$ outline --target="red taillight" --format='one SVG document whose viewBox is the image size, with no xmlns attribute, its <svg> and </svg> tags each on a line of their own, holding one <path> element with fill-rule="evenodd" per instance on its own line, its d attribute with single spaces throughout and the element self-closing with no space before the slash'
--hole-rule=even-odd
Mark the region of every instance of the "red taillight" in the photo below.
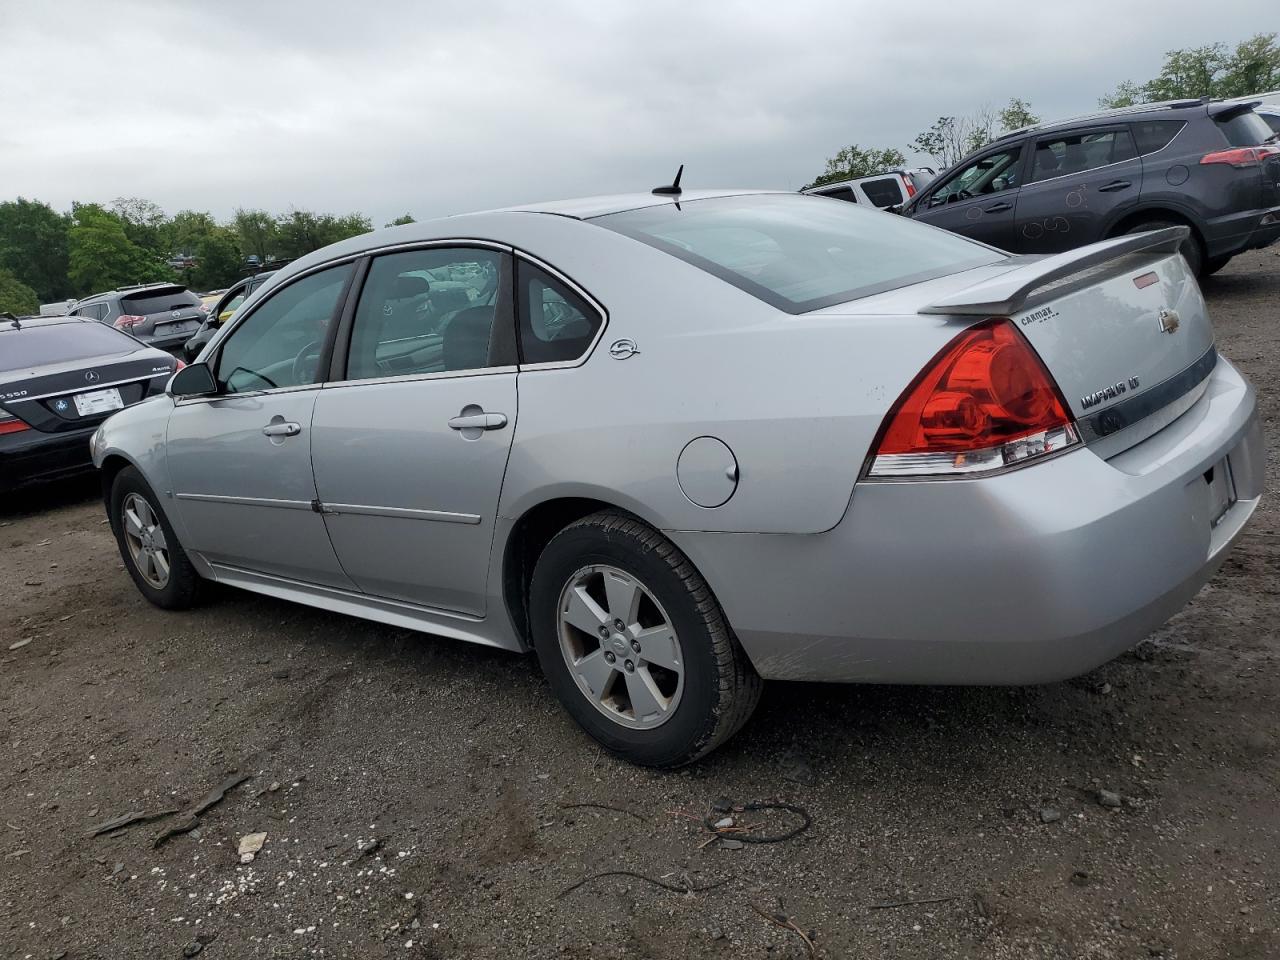
<svg viewBox="0 0 1280 960">
<path fill-rule="evenodd" d="M 991 318 L 963 332 L 930 363 L 898 400 L 886 420 L 867 477 L 936 476 L 978 473 L 1010 466 L 1069 446 L 1079 439 L 1066 404 L 1043 362 L 1008 318 Z"/>
<path fill-rule="evenodd" d="M 116 329 L 123 330 L 129 330 L 134 326 L 145 321 L 146 317 L 135 315 L 122 315 L 115 320 L 113 325 Z"/>
<path fill-rule="evenodd" d="M 900 174 L 900 178 L 902 182 L 908 200 L 914 197 L 917 191 L 910 176 L 905 174 Z"/>
<path fill-rule="evenodd" d="M 0 414 L 0 435 L 12 434 L 30 429 L 29 425 L 15 417 Z"/>
<path fill-rule="evenodd" d="M 1213 164 L 1227 164 L 1233 167 L 1242 169 L 1257 166 L 1267 157 L 1280 153 L 1280 148 L 1268 146 L 1249 147 L 1237 148 L 1210 153 L 1202 157 L 1200 161 L 1200 165 Z"/>
<path fill-rule="evenodd" d="M 175 358 L 175 366 L 172 373 L 176 373 L 184 369 L 187 364 L 183 360 L 179 358 Z"/>
</svg>

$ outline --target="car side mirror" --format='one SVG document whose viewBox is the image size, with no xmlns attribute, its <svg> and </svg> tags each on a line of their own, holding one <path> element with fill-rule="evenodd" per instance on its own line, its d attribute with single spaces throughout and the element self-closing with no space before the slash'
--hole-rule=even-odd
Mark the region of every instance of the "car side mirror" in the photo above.
<svg viewBox="0 0 1280 960">
<path fill-rule="evenodd" d="M 209 366 L 204 363 L 194 363 L 187 366 L 176 374 L 169 383 L 167 391 L 174 398 L 205 396 L 217 393 L 217 385 Z"/>
</svg>

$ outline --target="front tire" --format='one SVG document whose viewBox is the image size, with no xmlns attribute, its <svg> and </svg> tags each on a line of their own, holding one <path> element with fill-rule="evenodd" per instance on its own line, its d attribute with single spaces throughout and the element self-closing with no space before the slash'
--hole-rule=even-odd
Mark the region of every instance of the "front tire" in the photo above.
<svg viewBox="0 0 1280 960">
<path fill-rule="evenodd" d="M 605 510 L 573 523 L 554 537 L 537 560 L 530 588 L 530 611 L 534 644 L 541 665 L 556 696 L 583 729 L 613 753 L 633 763 L 670 769 L 691 763 L 726 741 L 745 723 L 759 700 L 762 683 L 731 631 L 707 583 L 678 548 L 642 522 L 620 513 Z"/>
<path fill-rule="evenodd" d="M 136 468 L 130 466 L 121 470 L 113 481 L 109 503 L 109 518 L 124 564 L 142 595 L 155 606 L 173 610 L 189 608 L 197 602 L 202 591 L 203 582 L 184 551 L 167 517 L 160 507 L 158 498 Z"/>
</svg>

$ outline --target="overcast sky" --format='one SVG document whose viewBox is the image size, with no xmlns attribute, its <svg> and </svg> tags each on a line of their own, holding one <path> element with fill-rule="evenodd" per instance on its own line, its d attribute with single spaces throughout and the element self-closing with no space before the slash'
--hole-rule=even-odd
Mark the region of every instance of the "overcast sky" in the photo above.
<svg viewBox="0 0 1280 960">
<path fill-rule="evenodd" d="M 378 225 L 407 210 L 422 218 L 527 201 L 651 188 L 686 163 L 686 186 L 797 188 L 822 170 L 825 158 L 846 144 L 904 147 L 936 118 L 1021 96 L 1047 119 L 1087 111 L 1119 81 L 1154 76 L 1166 51 L 1280 28 L 1275 0 L 1233 0 L 1172 4 L 1167 0 L 1086 0 L 1008 5 L 943 2 L 609 2 L 385 0 L 292 2 L 223 0 L 0 0 L 0 198 L 35 197 L 66 210 L 72 201 L 144 196 L 171 212 L 207 208 L 221 219 L 238 207 L 366 212 Z"/>
</svg>

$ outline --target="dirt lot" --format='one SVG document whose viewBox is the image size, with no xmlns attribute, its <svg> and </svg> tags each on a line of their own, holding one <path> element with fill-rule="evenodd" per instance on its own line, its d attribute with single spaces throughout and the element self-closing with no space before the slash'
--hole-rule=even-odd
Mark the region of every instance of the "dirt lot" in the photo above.
<svg viewBox="0 0 1280 960">
<path fill-rule="evenodd" d="M 206 957 L 805 957 L 804 932 L 820 957 L 931 958 L 1260 958 L 1280 956 L 1280 500 L 1267 501 L 1218 577 L 1185 611 L 1134 652 L 1070 684 L 1014 689 L 771 686 L 754 720 L 732 743 L 694 769 L 671 775 L 635 769 L 602 755 L 559 711 L 533 661 L 228 591 L 194 613 L 166 614 L 144 603 L 122 569 L 91 482 L 43 490 L 0 507 L 0 765 L 0 958 L 178 958 L 200 947 Z M 1205 284 L 1223 349 L 1259 386 L 1271 441 L 1269 487 L 1276 489 L 1280 363 L 1280 254 L 1270 251 L 1240 259 Z M 807 809 L 813 826 L 793 840 L 769 845 L 708 845 L 701 817 L 718 798 L 786 801 Z M 250 776 L 200 817 L 197 829 L 154 847 L 155 839 L 234 772 Z M 93 839 L 90 831 L 118 813 L 184 811 Z M 631 876 L 604 877 L 564 893 L 587 874 L 625 870 L 703 892 L 679 893 Z M 236 845 L 253 831 L 268 835 L 255 861 L 241 866 Z M 777 813 L 739 815 L 781 830 L 797 820 Z M 755 909 L 794 918 L 795 930 L 765 919 Z"/>
</svg>

